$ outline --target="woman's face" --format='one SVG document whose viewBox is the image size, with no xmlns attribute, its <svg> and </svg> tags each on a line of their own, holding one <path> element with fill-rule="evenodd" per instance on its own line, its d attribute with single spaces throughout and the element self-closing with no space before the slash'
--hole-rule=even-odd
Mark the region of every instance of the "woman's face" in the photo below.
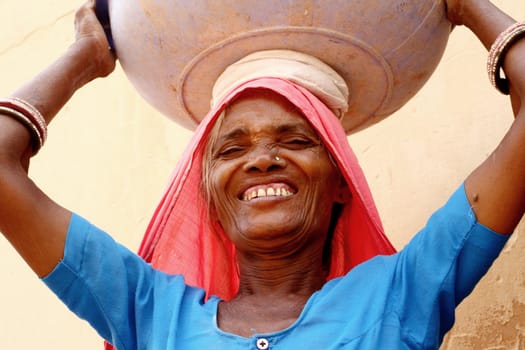
<svg viewBox="0 0 525 350">
<path fill-rule="evenodd" d="M 328 229 L 333 205 L 341 196 L 341 180 L 339 174 L 320 141 L 319 137 L 300 112 L 284 98 L 270 91 L 258 90 L 245 93 L 227 109 L 225 119 L 220 127 L 216 141 L 211 150 L 212 157 L 209 174 L 210 193 L 218 220 L 226 233 L 239 250 L 253 252 L 277 249 L 291 253 L 307 244 L 324 242 Z"/>
</svg>

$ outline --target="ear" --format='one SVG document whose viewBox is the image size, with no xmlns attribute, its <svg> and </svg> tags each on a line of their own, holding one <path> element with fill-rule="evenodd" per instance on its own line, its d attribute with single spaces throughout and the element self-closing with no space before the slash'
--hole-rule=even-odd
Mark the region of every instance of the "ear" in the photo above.
<svg viewBox="0 0 525 350">
<path fill-rule="evenodd" d="M 339 176 L 339 178 L 337 190 L 335 198 L 335 201 L 340 204 L 345 204 L 349 202 L 351 200 L 352 196 L 351 192 L 343 176 Z"/>
</svg>

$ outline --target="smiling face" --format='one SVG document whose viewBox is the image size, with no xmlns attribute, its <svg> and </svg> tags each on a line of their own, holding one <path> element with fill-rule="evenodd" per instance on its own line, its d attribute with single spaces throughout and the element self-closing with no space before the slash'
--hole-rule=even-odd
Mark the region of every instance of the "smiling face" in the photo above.
<svg viewBox="0 0 525 350">
<path fill-rule="evenodd" d="M 333 206 L 341 196 L 340 176 L 316 133 L 299 111 L 283 97 L 266 90 L 246 91 L 229 107 L 211 147 L 210 152 L 208 179 L 210 195 L 217 217 L 227 235 L 239 250 L 253 253 L 270 251 L 291 254 L 309 244 L 320 244 L 322 249 L 327 233 Z"/>
</svg>

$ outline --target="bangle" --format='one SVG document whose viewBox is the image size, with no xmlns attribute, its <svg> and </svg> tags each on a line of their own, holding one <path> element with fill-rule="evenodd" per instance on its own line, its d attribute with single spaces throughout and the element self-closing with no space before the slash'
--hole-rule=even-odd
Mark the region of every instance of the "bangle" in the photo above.
<svg viewBox="0 0 525 350">
<path fill-rule="evenodd" d="M 16 107 L 19 107 L 18 111 L 23 110 L 25 111 L 21 112 L 25 114 L 37 125 L 41 133 L 43 144 L 47 138 L 47 124 L 44 118 L 40 112 L 32 105 L 25 101 L 19 98 L 13 97 L 12 100 Z"/>
<path fill-rule="evenodd" d="M 11 108 L 0 106 L 0 114 L 5 115 L 12 117 L 18 121 L 23 125 L 24 125 L 29 132 L 31 137 L 31 141 L 33 152 L 35 155 L 42 146 L 42 139 L 40 133 L 34 123 L 24 115 L 21 113 Z"/>
<path fill-rule="evenodd" d="M 510 93 L 509 88 L 508 80 L 502 77 L 501 73 L 504 60 L 506 54 L 513 44 L 523 37 L 525 36 L 525 22 L 515 23 L 500 34 L 492 45 L 489 54 L 487 62 L 487 71 L 492 85 L 503 94 L 507 95 Z"/>
<path fill-rule="evenodd" d="M 47 125 L 42 115 L 35 107 L 23 100 L 18 98 L 0 98 L 0 112 L 17 120 L 27 128 L 31 136 L 33 155 L 35 155 L 44 144 L 47 137 Z"/>
</svg>

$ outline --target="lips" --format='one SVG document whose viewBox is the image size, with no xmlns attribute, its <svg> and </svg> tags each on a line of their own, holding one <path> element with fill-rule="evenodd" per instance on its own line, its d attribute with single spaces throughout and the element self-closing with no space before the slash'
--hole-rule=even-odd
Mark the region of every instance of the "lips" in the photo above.
<svg viewBox="0 0 525 350">
<path fill-rule="evenodd" d="M 274 183 L 270 184 L 253 186 L 244 191 L 240 198 L 244 201 L 250 201 L 259 198 L 282 197 L 288 197 L 293 195 L 297 192 L 293 188 L 286 184 L 282 183 Z"/>
</svg>

